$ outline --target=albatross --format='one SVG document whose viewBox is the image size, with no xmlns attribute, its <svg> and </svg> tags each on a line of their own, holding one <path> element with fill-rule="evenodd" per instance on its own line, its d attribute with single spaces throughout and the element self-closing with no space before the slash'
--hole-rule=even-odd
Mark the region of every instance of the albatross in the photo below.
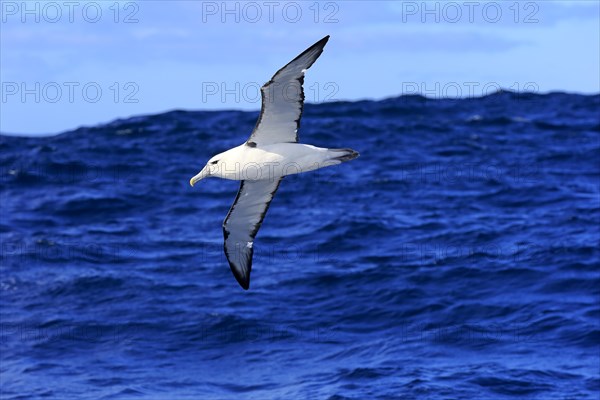
<svg viewBox="0 0 600 400">
<path fill-rule="evenodd" d="M 234 276 L 243 289 L 249 289 L 255 238 L 273 198 L 284 176 L 305 172 L 346 162 L 358 157 L 359 153 L 349 148 L 324 148 L 298 143 L 298 131 L 303 110 L 304 101 L 303 82 L 305 73 L 322 53 L 325 46 L 329 39 L 329 34 L 307 49 L 275 73 L 271 79 L 261 87 L 262 107 L 256 126 L 246 142 L 211 158 L 197 175 L 191 178 L 190 183 L 192 187 L 199 181 L 205 178 L 212 177 L 241 181 L 238 193 L 222 225 L 224 238 L 224 251 Z"/>
</svg>

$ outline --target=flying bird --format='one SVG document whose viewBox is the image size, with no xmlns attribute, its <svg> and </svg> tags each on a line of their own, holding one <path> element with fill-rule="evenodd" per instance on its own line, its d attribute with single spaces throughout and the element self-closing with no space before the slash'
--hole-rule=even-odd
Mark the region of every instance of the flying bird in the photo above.
<svg viewBox="0 0 600 400">
<path fill-rule="evenodd" d="M 303 110 L 304 101 L 303 82 L 305 73 L 321 54 L 330 37 L 326 36 L 307 49 L 282 68 L 261 88 L 262 108 L 256 125 L 248 140 L 241 145 L 216 155 L 210 159 L 201 171 L 190 180 L 190 186 L 205 178 L 212 177 L 241 181 L 240 187 L 234 202 L 223 223 L 224 250 L 233 274 L 238 282 L 246 291 L 249 287 L 255 238 L 271 202 L 284 176 L 305 172 L 342 163 L 358 157 L 359 153 L 349 148 L 329 149 L 298 143 L 298 131 Z"/>
</svg>

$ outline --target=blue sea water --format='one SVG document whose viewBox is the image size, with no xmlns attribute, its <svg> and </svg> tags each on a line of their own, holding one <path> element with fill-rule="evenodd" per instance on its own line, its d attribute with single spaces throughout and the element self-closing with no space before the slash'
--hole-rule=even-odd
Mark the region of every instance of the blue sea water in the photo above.
<svg viewBox="0 0 600 400">
<path fill-rule="evenodd" d="M 255 124 L 257 113 L 232 111 L 212 112 L 177 111 L 131 118 L 42 138 L 0 136 L 1 185 L 0 374 L 2 399 L 512 399 L 597 399 L 600 391 L 600 250 L 600 97 L 558 93 L 542 95 L 499 92 L 482 98 L 435 100 L 413 95 L 379 101 L 337 102 L 306 106 L 300 132 L 301 142 L 327 147 L 351 147 L 362 153 L 360 158 L 342 165 L 284 179 L 255 242 L 255 255 L 250 291 L 240 289 L 223 255 L 221 224 L 237 192 L 238 182 L 206 179 L 192 189 L 188 182 L 212 155 L 244 142 Z"/>
</svg>

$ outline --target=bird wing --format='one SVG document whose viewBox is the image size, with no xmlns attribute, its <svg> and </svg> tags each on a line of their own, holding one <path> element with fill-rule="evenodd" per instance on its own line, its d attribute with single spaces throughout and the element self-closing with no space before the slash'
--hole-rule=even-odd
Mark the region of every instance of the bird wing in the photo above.
<svg viewBox="0 0 600 400">
<path fill-rule="evenodd" d="M 247 143 L 251 146 L 288 142 L 298 142 L 297 133 L 301 116 L 303 111 L 304 97 L 303 85 L 305 72 L 316 60 L 320 56 L 330 36 L 326 36 L 306 50 L 274 74 L 270 81 L 261 87 L 262 101 L 262 108 L 256 125 Z"/>
<path fill-rule="evenodd" d="M 250 274 L 252 265 L 253 247 L 254 239 L 262 223 L 271 201 L 283 178 L 253 181 L 249 180 L 242 181 L 235 200 L 223 223 L 224 245 L 224 250 L 233 273 L 239 284 L 245 289 L 249 289 Z"/>
</svg>

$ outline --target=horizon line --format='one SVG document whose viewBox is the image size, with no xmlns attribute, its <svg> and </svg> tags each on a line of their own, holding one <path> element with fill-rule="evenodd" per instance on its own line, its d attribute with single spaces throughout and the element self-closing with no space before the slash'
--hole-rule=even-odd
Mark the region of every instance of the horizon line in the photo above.
<svg viewBox="0 0 600 400">
<path fill-rule="evenodd" d="M 563 95 L 590 97 L 600 96 L 600 91 L 593 93 L 589 93 L 561 90 L 552 90 L 544 92 L 524 91 L 517 91 L 501 88 L 490 93 L 472 96 L 441 97 L 431 96 L 421 93 L 406 93 L 394 96 L 389 96 L 377 99 L 373 98 L 364 98 L 349 100 L 336 99 L 319 102 L 306 102 L 304 104 L 312 107 L 327 104 L 374 102 L 380 102 L 403 98 L 421 98 L 425 100 L 436 101 L 459 100 L 475 100 L 506 93 L 511 94 L 532 96 Z M 52 133 L 24 133 L 4 132 L 0 129 L 0 136 L 13 137 L 22 137 L 26 138 L 35 137 L 49 137 L 56 136 L 82 129 L 88 129 L 108 125 L 117 121 L 124 121 L 141 117 L 157 116 L 177 112 L 204 112 L 208 113 L 229 112 L 260 113 L 260 109 L 218 108 L 220 109 L 196 109 L 174 108 L 152 113 L 147 113 L 133 114 L 126 117 L 116 117 L 108 121 L 90 125 L 80 125 L 74 128 Z"/>
</svg>

